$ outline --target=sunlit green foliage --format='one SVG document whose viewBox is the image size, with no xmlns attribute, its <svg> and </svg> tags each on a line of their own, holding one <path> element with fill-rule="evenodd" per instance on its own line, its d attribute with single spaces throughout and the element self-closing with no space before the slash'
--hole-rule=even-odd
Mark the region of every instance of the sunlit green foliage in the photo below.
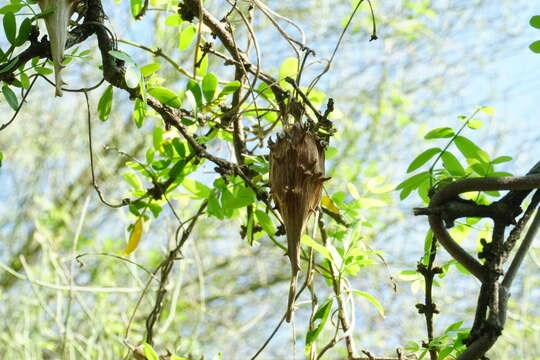
<svg viewBox="0 0 540 360">
<path fill-rule="evenodd" d="M 286 245 L 279 216 L 262 195 L 268 193 L 267 139 L 283 130 L 278 100 L 266 82 L 240 82 L 223 60 L 200 47 L 210 42 L 217 53 L 225 51 L 208 28 L 183 19 L 176 11 L 177 1 L 149 1 L 151 11 L 141 18 L 144 0 L 104 2 L 119 41 L 109 55 L 125 63 L 127 86 L 139 89 L 141 96 L 133 99 L 107 83 L 89 92 L 97 182 L 107 199 L 129 199 L 124 210 L 108 209 L 97 199 L 90 176 L 84 96 L 52 103 L 51 87 L 38 88 L 23 102 L 24 95 L 38 75 L 51 77 L 52 61 L 36 57 L 14 71 L 18 54 L 28 46 L 33 26 L 39 24 L 41 17 L 33 1 L 13 0 L 0 8 L 5 37 L 0 44 L 0 74 L 12 72 L 14 77 L 2 81 L 2 110 L 10 115 L 22 106 L 22 116 L 0 137 L 0 182 L 12 176 L 27 192 L 8 189 L 0 198 L 10 204 L 0 222 L 0 234 L 7 239 L 1 279 L 4 323 L 0 344 L 9 358 L 117 359 L 138 344 L 149 360 L 171 351 L 171 359 L 220 358 L 250 357 L 265 340 L 285 309 L 288 265 L 283 256 Z M 426 264 L 431 243 L 430 232 L 423 238 L 427 225 L 410 224 L 410 213 L 399 208 L 399 200 L 428 203 L 430 191 L 462 178 L 508 175 L 509 152 L 488 150 L 484 142 L 494 110 L 481 106 L 470 116 L 428 122 L 422 114 L 439 111 L 439 104 L 420 91 L 437 94 L 441 86 L 435 73 L 419 85 L 409 80 L 431 68 L 416 47 L 427 39 L 442 41 L 434 24 L 445 17 L 445 10 L 426 0 L 400 2 L 394 14 L 383 1 L 372 1 L 384 41 L 370 43 L 371 48 L 359 48 L 358 41 L 367 42 L 372 20 L 368 11 L 361 12 L 352 24 L 347 46 L 318 86 L 312 89 L 308 86 L 322 60 L 308 61 L 299 87 L 317 110 L 324 112 L 330 97 L 337 103 L 329 118 L 338 129 L 325 151 L 329 177 L 319 212 L 312 216 L 302 240 L 303 276 L 314 276 L 311 289 L 304 291 L 296 314 L 297 358 L 308 358 L 333 340 L 340 310 L 335 289 L 339 285 L 353 319 L 358 319 L 351 332 L 361 348 L 375 348 L 377 353 L 394 354 L 392 347 L 405 346 L 406 352 L 425 357 L 428 349 L 436 349 L 440 357 L 453 358 L 463 350 L 468 330 L 461 312 L 448 314 L 432 342 L 422 347 L 423 328 L 413 305 L 395 299 L 393 274 L 398 273 L 414 290 L 421 289 L 423 280 L 413 268 L 418 256 Z M 307 44 L 327 59 L 348 17 L 344 17 L 357 2 L 302 5 L 270 2 L 269 6 L 305 23 L 308 37 L 317 37 L 317 24 L 327 20 L 326 36 Z M 258 13 L 254 28 L 261 36 L 262 65 L 287 92 L 295 93 L 286 79 L 298 77 L 301 63 L 265 17 Z M 181 132 L 165 124 L 160 116 L 147 102 L 148 97 L 178 112 L 181 125 L 209 153 L 236 163 L 232 102 L 236 95 L 246 98 L 239 107 L 246 149 L 240 165 L 250 181 L 207 160 Z M 67 50 L 65 73 L 71 74 L 69 88 L 81 88 L 102 78 L 99 49 L 90 41 Z M 157 266 L 170 254 L 181 234 L 203 204 L 203 214 L 176 261 L 169 280 L 161 287 Z M 146 321 L 159 291 L 166 293 L 153 345 L 145 343 Z M 284 330 L 264 354 L 273 358 L 288 358 L 292 348 L 283 345 L 290 337 Z M 473 231 L 488 232 L 488 225 L 469 219 L 452 229 L 458 240 Z M 445 259 L 435 285 L 444 286 L 451 269 L 465 270 L 454 261 Z M 242 47 L 247 37 L 239 16 L 232 10 L 230 23 Z M 347 356 L 342 338 L 325 356 L 333 360 Z M 486 205 L 500 193 L 488 192 L 472 195 Z M 203 2 L 222 17 L 231 9 Z M 456 293 L 438 294 L 451 309 Z M 337 13 L 323 20 L 322 7 L 331 6 Z M 530 320 L 528 342 L 533 344 L 534 321 Z M 399 298 L 415 298 L 405 287 Z M 536 15 L 529 24 L 540 29 Z M 319 220 L 324 223 L 325 237 L 318 228 Z M 314 110 L 308 107 L 306 115 L 314 118 Z M 511 350 L 496 349 L 507 357 Z M 522 334 L 517 325 L 510 334 Z M 356 88 L 344 87 L 352 79 Z M 419 130 L 422 139 L 410 135 Z M 447 70 L 455 67 L 448 58 Z M 363 60 L 371 52 L 375 57 Z"/>
</svg>

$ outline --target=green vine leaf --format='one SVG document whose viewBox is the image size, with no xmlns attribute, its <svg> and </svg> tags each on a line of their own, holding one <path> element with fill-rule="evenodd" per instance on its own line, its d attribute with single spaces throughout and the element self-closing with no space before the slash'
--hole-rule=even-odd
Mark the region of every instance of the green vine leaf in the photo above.
<svg viewBox="0 0 540 360">
<path fill-rule="evenodd" d="M 104 122 L 108 120 L 112 107 L 113 93 L 113 89 L 112 85 L 109 85 L 105 90 L 100 98 L 99 102 L 98 103 L 98 109 L 99 119 Z"/>
<path fill-rule="evenodd" d="M 426 150 L 420 154 L 412 161 L 407 169 L 407 173 L 413 172 L 414 171 L 419 168 L 427 162 L 434 156 L 442 151 L 440 148 L 431 148 L 427 150 Z"/>
<path fill-rule="evenodd" d="M 2 92 L 6 101 L 12 109 L 16 111 L 18 108 L 18 102 L 16 94 L 13 91 L 8 85 L 4 85 L 2 88 Z"/>
<path fill-rule="evenodd" d="M 315 328 L 306 334 L 305 346 L 307 351 L 309 351 L 309 349 L 318 337 L 322 331 L 327 321 L 332 308 L 333 303 L 333 299 L 330 298 L 316 311 L 312 318 L 312 322 L 315 323 L 316 321 L 320 321 Z"/>
<path fill-rule="evenodd" d="M 536 15 L 536 16 L 531 17 L 530 22 L 529 22 L 531 26 L 535 28 L 540 29 L 540 15 Z"/>
<path fill-rule="evenodd" d="M 540 53 L 540 40 L 539 40 L 530 44 L 529 48 L 531 48 L 529 49 L 535 53 Z"/>
</svg>

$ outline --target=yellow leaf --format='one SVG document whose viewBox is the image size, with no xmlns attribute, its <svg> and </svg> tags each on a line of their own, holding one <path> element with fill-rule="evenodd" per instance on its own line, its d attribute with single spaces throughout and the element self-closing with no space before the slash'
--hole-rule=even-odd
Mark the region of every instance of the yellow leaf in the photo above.
<svg viewBox="0 0 540 360">
<path fill-rule="evenodd" d="M 387 203 L 379 199 L 369 198 L 365 197 L 361 197 L 357 199 L 361 206 L 365 208 L 382 207 L 387 206 Z"/>
<path fill-rule="evenodd" d="M 321 204 L 330 211 L 337 214 L 339 213 L 339 209 L 337 208 L 335 204 L 331 199 L 331 198 L 327 196 L 323 196 L 321 200 Z"/>
<path fill-rule="evenodd" d="M 143 221 L 142 217 L 139 217 L 136 222 L 130 235 L 129 241 L 123 251 L 124 255 L 128 255 L 130 254 L 137 248 L 141 238 L 143 229 Z"/>
<path fill-rule="evenodd" d="M 361 197 L 360 196 L 357 189 L 352 183 L 348 183 L 347 186 L 348 189 L 352 197 L 356 200 L 357 200 Z"/>
<path fill-rule="evenodd" d="M 478 108 L 478 110 L 486 114 L 491 115 L 495 114 L 496 112 L 494 108 L 487 106 L 482 106 Z"/>
</svg>

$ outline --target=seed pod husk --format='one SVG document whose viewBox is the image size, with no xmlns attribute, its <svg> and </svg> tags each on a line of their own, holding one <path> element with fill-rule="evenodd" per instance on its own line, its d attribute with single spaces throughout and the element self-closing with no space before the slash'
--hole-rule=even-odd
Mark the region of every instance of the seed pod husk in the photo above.
<svg viewBox="0 0 540 360">
<path fill-rule="evenodd" d="M 287 236 L 288 248 L 287 254 L 290 260 L 292 275 L 286 320 L 290 322 L 292 315 L 292 308 L 296 291 L 296 283 L 299 271 L 300 253 L 300 240 L 310 214 L 314 212 L 320 200 L 323 182 L 327 180 L 324 176 L 324 149 L 315 134 L 296 123 L 284 132 L 283 136 L 278 136 L 276 143 L 269 141 L 270 155 L 270 184 L 272 197 L 283 220 Z"/>
<path fill-rule="evenodd" d="M 77 6 L 82 0 L 39 0 L 38 4 L 42 11 L 54 9 L 54 11 L 45 15 L 44 20 L 45 20 L 48 36 L 50 42 L 51 54 L 55 72 L 55 79 L 56 87 L 55 96 L 63 96 L 61 88 L 64 83 L 61 76 L 61 71 L 64 66 L 62 63 L 64 59 L 64 53 L 67 37 L 69 20 L 74 13 Z"/>
</svg>

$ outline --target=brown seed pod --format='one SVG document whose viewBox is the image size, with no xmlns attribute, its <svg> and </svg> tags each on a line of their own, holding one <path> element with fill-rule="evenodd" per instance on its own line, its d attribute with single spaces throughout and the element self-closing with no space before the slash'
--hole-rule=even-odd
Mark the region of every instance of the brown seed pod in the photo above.
<svg viewBox="0 0 540 360">
<path fill-rule="evenodd" d="M 324 177 L 324 148 L 314 134 L 300 125 L 296 124 L 287 129 L 283 135 L 278 137 L 276 142 L 269 141 L 270 155 L 270 181 L 271 193 L 284 223 L 288 242 L 288 255 L 291 263 L 292 275 L 287 314 L 287 323 L 291 320 L 293 303 L 296 292 L 296 283 L 299 271 L 300 253 L 300 240 L 310 214 L 314 212 L 320 200 L 323 182 L 329 179 Z"/>
<path fill-rule="evenodd" d="M 61 72 L 62 68 L 65 67 L 62 63 L 64 60 L 64 53 L 67 37 L 69 20 L 74 13 L 77 6 L 82 0 L 39 0 L 38 4 L 42 11 L 54 10 L 44 17 L 50 43 L 51 53 L 55 71 L 56 96 L 62 96 L 61 86 L 66 83 L 62 82 Z"/>
</svg>

